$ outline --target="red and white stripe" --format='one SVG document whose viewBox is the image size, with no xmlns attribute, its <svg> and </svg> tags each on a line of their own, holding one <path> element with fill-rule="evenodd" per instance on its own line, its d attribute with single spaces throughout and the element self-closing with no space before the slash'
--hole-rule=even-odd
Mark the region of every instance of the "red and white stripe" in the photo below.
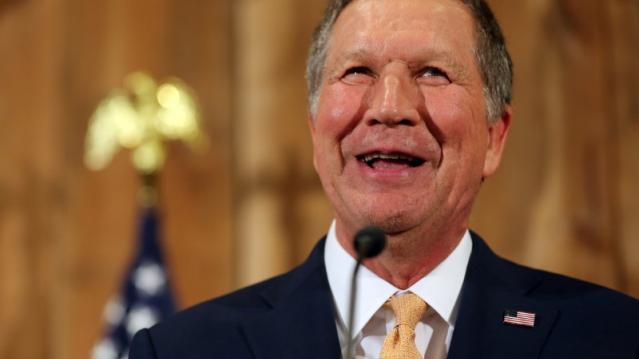
<svg viewBox="0 0 639 359">
<path fill-rule="evenodd" d="M 534 327 L 535 323 L 535 317 L 536 317 L 535 313 L 526 312 L 520 311 L 516 311 L 516 317 L 509 314 L 504 315 L 503 323 L 505 323 L 530 327 Z"/>
</svg>

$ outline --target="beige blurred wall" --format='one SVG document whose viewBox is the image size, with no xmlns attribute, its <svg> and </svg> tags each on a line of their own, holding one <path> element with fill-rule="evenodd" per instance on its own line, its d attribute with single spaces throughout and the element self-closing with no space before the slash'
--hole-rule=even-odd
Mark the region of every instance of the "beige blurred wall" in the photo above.
<svg viewBox="0 0 639 359">
<path fill-rule="evenodd" d="M 135 195 L 138 182 L 127 153 L 120 153 L 107 170 L 93 174 L 82 165 L 84 135 L 89 117 L 99 101 L 131 71 L 145 69 L 160 79 L 170 75 L 180 76 L 196 90 L 203 108 L 204 126 L 211 145 L 202 153 L 194 154 L 180 144 L 173 145 L 161 181 L 163 236 L 175 292 L 184 307 L 282 271 L 300 262 L 328 226 L 332 215 L 312 168 L 310 142 L 307 132 L 303 68 L 310 35 L 324 5 L 324 0 L 114 0 L 103 2 L 76 0 L 0 0 L 0 291 L 0 358 L 84 359 L 102 330 L 101 313 L 107 298 L 116 291 L 133 248 L 137 224 Z M 515 121 L 504 162 L 498 174 L 487 181 L 475 209 L 471 225 L 501 254 L 516 261 L 594 281 L 639 297 L 639 188 L 639 3 L 632 0 L 490 0 L 504 29 L 515 63 Z"/>
</svg>

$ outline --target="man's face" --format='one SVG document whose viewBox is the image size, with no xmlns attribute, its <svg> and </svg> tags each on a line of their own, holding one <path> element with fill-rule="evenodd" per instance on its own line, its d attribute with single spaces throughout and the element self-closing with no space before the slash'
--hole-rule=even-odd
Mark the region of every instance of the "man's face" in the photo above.
<svg viewBox="0 0 639 359">
<path fill-rule="evenodd" d="M 327 194 L 336 212 L 338 228 L 350 234 L 366 224 L 378 225 L 388 233 L 401 233 L 412 229 L 442 226 L 465 226 L 482 178 L 493 173 L 498 165 L 509 121 L 508 115 L 491 126 L 487 124 L 481 77 L 475 59 L 474 21 L 468 11 L 458 0 L 355 0 L 341 13 L 334 26 L 330 40 L 316 114 L 310 121 L 314 150 L 314 164 Z"/>
</svg>

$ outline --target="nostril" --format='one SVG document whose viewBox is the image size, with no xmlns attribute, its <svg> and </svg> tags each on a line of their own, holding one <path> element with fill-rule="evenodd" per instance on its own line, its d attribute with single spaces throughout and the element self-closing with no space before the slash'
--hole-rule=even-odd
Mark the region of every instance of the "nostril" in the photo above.
<svg viewBox="0 0 639 359">
<path fill-rule="evenodd" d="M 373 118 L 368 121 L 368 125 L 373 126 L 378 125 L 382 123 L 381 121 L 375 118 Z"/>
</svg>

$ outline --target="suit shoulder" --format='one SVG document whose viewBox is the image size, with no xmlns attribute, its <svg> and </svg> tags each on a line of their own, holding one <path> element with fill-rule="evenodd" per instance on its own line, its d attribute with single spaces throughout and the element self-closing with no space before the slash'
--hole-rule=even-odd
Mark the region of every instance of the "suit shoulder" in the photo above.
<svg viewBox="0 0 639 359">
<path fill-rule="evenodd" d="M 553 298 L 567 301 L 580 300 L 595 303 L 599 306 L 607 306 L 611 308 L 631 310 L 639 320 L 639 300 L 613 289 L 579 279 L 574 278 L 564 275 L 539 270 L 542 280 L 537 288 L 535 288 L 535 294 L 541 298 Z"/>
<path fill-rule="evenodd" d="M 284 274 L 237 290 L 219 297 L 202 302 L 179 312 L 169 318 L 156 326 L 158 328 L 179 328 L 185 326 L 191 327 L 201 325 L 211 326 L 216 324 L 225 325 L 238 321 L 247 316 L 267 310 L 270 307 L 263 297 L 261 293 L 274 286 L 279 286 L 282 282 L 286 281 L 286 274 Z"/>
<path fill-rule="evenodd" d="M 606 287 L 564 275 L 519 264 L 495 254 L 477 234 L 471 233 L 473 237 L 473 250 L 474 262 L 472 257 L 468 266 L 473 268 L 472 272 L 482 272 L 480 281 L 488 287 L 497 288 L 507 288 L 519 292 L 523 290 L 524 295 L 541 301 L 573 304 L 579 302 L 595 305 L 608 306 L 618 305 L 629 310 L 634 313 L 639 313 L 639 300 L 622 293 Z M 471 273 L 472 276 L 478 273 Z"/>
<path fill-rule="evenodd" d="M 306 268 L 299 266 L 288 272 L 249 286 L 241 288 L 225 295 L 202 302 L 179 312 L 153 327 L 150 331 L 155 334 L 169 334 L 173 332 L 187 330 L 191 331 L 198 328 L 208 331 L 214 330 L 218 327 L 228 327 L 228 325 L 237 323 L 244 319 L 271 309 L 269 299 L 273 296 L 293 290 L 295 285 L 300 282 L 299 277 L 304 275 Z"/>
<path fill-rule="evenodd" d="M 244 339 L 241 331 L 234 329 L 239 327 L 243 319 L 267 311 L 270 307 L 262 297 L 261 292 L 273 286 L 281 285 L 281 281 L 286 281 L 286 275 L 281 275 L 247 287 L 242 288 L 229 294 L 200 303 L 181 311 L 150 328 L 147 333 L 147 340 L 152 346 L 155 352 L 163 354 L 158 358 L 199 358 L 206 353 L 209 357 L 230 358 L 250 357 L 250 353 L 239 354 L 235 352 L 227 353 L 220 349 L 232 347 L 240 350 L 245 350 Z"/>
<path fill-rule="evenodd" d="M 620 292 L 604 286 L 564 275 L 522 265 L 500 258 L 505 268 L 518 273 L 518 277 L 525 276 L 533 279 L 534 285 L 528 289 L 526 295 L 543 302 L 552 302 L 569 311 L 589 311 L 596 310 L 600 313 L 609 313 L 613 317 L 615 312 L 624 312 L 622 316 L 639 324 L 639 300 Z"/>
<path fill-rule="evenodd" d="M 170 358 L 179 357 L 185 359 L 206 357 L 227 358 L 239 358 L 252 357 L 245 345 L 245 339 L 241 327 L 245 321 L 270 311 L 279 298 L 286 296 L 310 278 L 316 278 L 323 268 L 323 241 L 320 241 L 307 260 L 301 265 L 286 273 L 240 289 L 226 295 L 203 302 L 178 313 L 149 329 L 148 333 L 148 342 L 155 348 L 155 352 L 164 354 L 159 358 Z M 234 352 L 224 348 L 237 348 Z M 184 353 L 198 353 L 191 356 Z"/>
</svg>

